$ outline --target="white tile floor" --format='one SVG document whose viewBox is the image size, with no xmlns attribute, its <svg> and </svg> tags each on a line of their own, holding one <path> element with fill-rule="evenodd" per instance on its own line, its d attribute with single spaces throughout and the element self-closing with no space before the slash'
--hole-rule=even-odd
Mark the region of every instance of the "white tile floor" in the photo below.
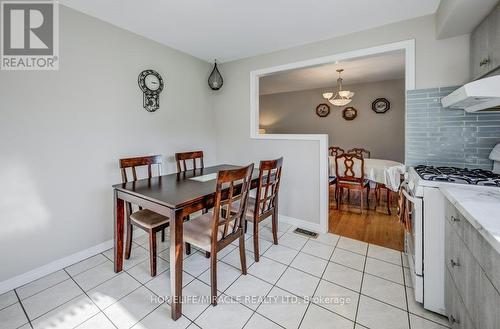
<svg viewBox="0 0 500 329">
<path fill-rule="evenodd" d="M 248 275 L 241 276 L 238 249 L 231 246 L 218 256 L 218 287 L 221 296 L 218 307 L 211 307 L 205 299 L 183 305 L 183 317 L 174 322 L 170 318 L 170 306 L 160 298 L 170 294 L 169 278 L 168 243 L 162 243 L 158 261 L 158 275 L 154 279 L 149 276 L 147 240 L 144 235 L 136 237 L 131 259 L 125 261 L 125 271 L 116 275 L 112 270 L 112 249 L 9 292 L 0 296 L 0 328 L 48 328 L 52 329 L 71 328 L 127 328 L 252 329 L 297 328 L 314 329 L 331 328 L 438 329 L 447 327 L 446 318 L 427 311 L 414 301 L 408 278 L 406 263 L 399 252 L 327 233 L 314 240 L 292 233 L 292 227 L 283 223 L 280 227 L 280 243 L 277 247 L 270 243 L 272 236 L 268 227 L 263 226 L 261 239 L 267 239 L 260 246 L 262 256 L 259 263 L 254 263 L 251 236 L 246 240 Z M 185 259 L 183 282 L 185 296 L 208 296 L 210 292 L 209 262 L 202 253 L 194 249 L 193 254 Z"/>
</svg>

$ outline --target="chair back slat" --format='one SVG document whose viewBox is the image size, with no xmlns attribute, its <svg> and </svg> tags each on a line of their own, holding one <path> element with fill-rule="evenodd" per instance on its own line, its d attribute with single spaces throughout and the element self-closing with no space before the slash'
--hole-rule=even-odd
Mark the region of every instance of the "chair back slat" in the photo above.
<svg viewBox="0 0 500 329">
<path fill-rule="evenodd" d="M 185 152 L 177 153 L 175 154 L 177 166 L 177 171 L 178 173 L 183 172 L 189 170 L 188 166 L 188 162 L 185 161 L 187 160 L 191 160 L 192 166 L 191 170 L 192 169 L 199 169 L 199 168 L 203 169 L 204 167 L 204 162 L 203 157 L 204 159 L 203 151 L 196 151 L 192 152 Z M 197 161 L 195 160 L 199 160 L 199 166 L 198 168 Z"/>
<path fill-rule="evenodd" d="M 259 216 L 273 211 L 276 206 L 281 178 L 283 158 L 280 158 L 275 160 L 269 160 L 261 161 L 259 167 L 259 179 L 256 198 L 255 207 L 254 211 Z"/>
<path fill-rule="evenodd" d="M 364 181 L 364 160 L 363 156 L 355 153 L 345 153 L 335 157 L 336 171 L 336 176 L 339 182 L 350 182 L 362 184 Z M 339 169 L 342 168 L 343 170 Z"/>
<path fill-rule="evenodd" d="M 345 150 L 340 147 L 336 146 L 331 146 L 333 147 L 329 147 L 329 155 L 332 156 L 336 156 L 345 153 Z"/>
<path fill-rule="evenodd" d="M 237 234 L 242 232 L 244 218 L 246 210 L 249 191 L 254 164 L 249 165 L 249 166 L 237 169 L 219 171 L 217 179 L 215 201 L 213 213 L 212 234 L 212 248 L 216 248 L 218 243 L 223 243 L 224 240 L 234 238 Z"/>
<path fill-rule="evenodd" d="M 354 153 L 365 158 L 369 158 L 371 157 L 371 153 L 370 151 L 363 148 L 353 148 L 347 151 L 349 152 L 346 153 Z"/>
</svg>

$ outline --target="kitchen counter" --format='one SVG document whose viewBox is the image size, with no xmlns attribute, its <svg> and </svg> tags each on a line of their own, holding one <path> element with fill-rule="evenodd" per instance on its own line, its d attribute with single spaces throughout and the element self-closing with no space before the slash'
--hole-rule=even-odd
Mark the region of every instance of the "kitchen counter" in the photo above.
<svg viewBox="0 0 500 329">
<path fill-rule="evenodd" d="M 439 187 L 445 196 L 460 212 L 469 222 L 492 246 L 500 254 L 500 189 L 492 187 L 465 186 L 449 184 L 444 184 Z"/>
</svg>

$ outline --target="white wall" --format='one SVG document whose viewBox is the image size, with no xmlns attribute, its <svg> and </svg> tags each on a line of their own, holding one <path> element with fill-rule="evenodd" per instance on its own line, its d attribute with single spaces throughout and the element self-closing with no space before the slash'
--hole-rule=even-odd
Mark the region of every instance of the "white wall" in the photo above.
<svg viewBox="0 0 500 329">
<path fill-rule="evenodd" d="M 62 6 L 60 13 L 60 70 L 53 72 L 28 72 L 0 71 L 0 228 L 0 282 L 4 280 L 60 258 L 112 239 L 112 184 L 120 182 L 118 158 L 160 153 L 166 156 L 165 173 L 174 171 L 173 153 L 181 150 L 204 149 L 208 164 L 214 164 L 216 153 L 211 99 L 206 80 L 210 70 L 210 64 Z M 142 70 L 151 68 L 158 71 L 166 83 L 160 99 L 160 109 L 155 113 L 148 113 L 142 107 L 142 94 L 137 84 L 137 77 Z"/>
<path fill-rule="evenodd" d="M 337 145 L 345 149 L 356 147 L 362 147 L 371 151 L 371 157 L 404 162 L 404 154 L 405 136 L 404 132 L 405 118 L 405 80 L 398 80 L 380 81 L 367 83 L 344 85 L 344 89 L 355 92 L 353 99 L 347 106 L 357 109 L 358 116 L 352 121 L 343 120 L 342 112 L 345 107 L 336 107 L 330 104 L 322 97 L 323 92 L 334 90 L 334 87 L 261 95 L 259 103 L 260 127 L 265 128 L 267 134 L 329 134 L 329 146 Z M 383 114 L 378 114 L 371 110 L 371 105 L 374 100 L 383 96 L 390 101 L 390 110 Z M 330 114 L 326 117 L 318 117 L 315 112 L 316 106 L 321 103 L 326 103 L 330 105 Z"/>
<path fill-rule="evenodd" d="M 319 170 L 319 152 L 318 141 L 272 140 L 254 140 L 250 138 L 250 127 L 249 123 L 250 111 L 250 71 L 364 48 L 410 39 L 416 39 L 416 87 L 421 88 L 460 84 L 468 80 L 469 36 L 466 35 L 444 40 L 435 40 L 434 16 L 427 16 L 312 44 L 223 64 L 221 70 L 224 77 L 225 85 L 219 93 L 215 95 L 214 104 L 217 121 L 217 160 L 221 162 L 236 162 L 243 163 L 271 157 L 284 156 L 283 184 L 280 193 L 280 213 L 316 224 L 320 223 Z"/>
</svg>

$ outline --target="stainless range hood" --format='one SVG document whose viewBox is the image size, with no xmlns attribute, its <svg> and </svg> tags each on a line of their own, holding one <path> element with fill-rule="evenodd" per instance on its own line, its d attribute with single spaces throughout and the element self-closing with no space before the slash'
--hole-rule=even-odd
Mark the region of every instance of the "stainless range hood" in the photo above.
<svg viewBox="0 0 500 329">
<path fill-rule="evenodd" d="M 468 112 L 475 112 L 487 109 L 493 109 L 500 110 L 500 75 L 490 77 L 484 78 L 468 83 L 441 99 L 442 106 L 446 108 L 459 109 L 463 109 Z"/>
</svg>

